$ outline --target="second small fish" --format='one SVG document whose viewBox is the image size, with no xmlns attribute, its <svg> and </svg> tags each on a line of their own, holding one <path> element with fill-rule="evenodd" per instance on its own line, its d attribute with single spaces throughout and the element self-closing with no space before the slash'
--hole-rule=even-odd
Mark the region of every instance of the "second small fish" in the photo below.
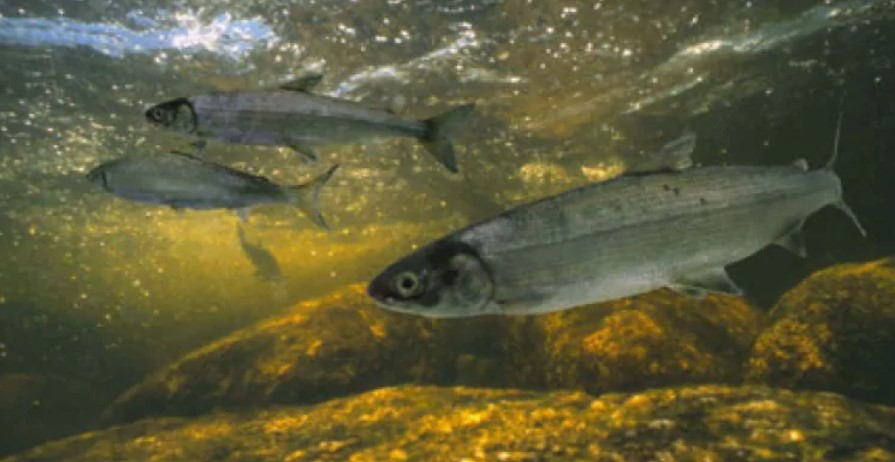
<svg viewBox="0 0 895 462">
<path fill-rule="evenodd" d="M 331 167 L 328 171 L 305 184 L 290 186 L 279 185 L 263 177 L 250 174 L 203 160 L 192 155 L 175 152 L 174 153 L 145 156 L 129 156 L 110 161 L 91 170 L 87 175 L 87 179 L 107 191 L 124 198 L 140 202 L 166 205 L 176 208 L 205 209 L 234 209 L 244 221 L 248 219 L 248 210 L 252 207 L 265 204 L 287 203 L 296 207 L 323 229 L 329 228 L 319 209 L 318 198 L 321 188 L 332 176 L 339 165 Z"/>
<path fill-rule="evenodd" d="M 311 89 L 322 79 L 321 75 L 310 75 L 271 89 L 219 92 L 173 99 L 150 107 L 144 114 L 151 124 L 198 138 L 201 143 L 210 138 L 239 144 L 288 146 L 310 160 L 316 160 L 318 156 L 313 147 L 320 145 L 352 143 L 372 138 L 393 137 L 411 137 L 419 139 L 430 153 L 452 173 L 458 170 L 451 138 L 473 109 L 472 103 L 456 107 L 440 115 L 422 120 L 405 119 L 387 111 L 370 109 L 351 101 L 311 93 Z"/>
</svg>

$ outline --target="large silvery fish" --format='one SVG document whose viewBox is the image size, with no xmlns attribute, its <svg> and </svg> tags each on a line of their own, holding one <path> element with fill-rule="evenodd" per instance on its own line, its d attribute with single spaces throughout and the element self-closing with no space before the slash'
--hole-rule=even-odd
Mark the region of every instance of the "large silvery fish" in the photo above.
<svg viewBox="0 0 895 462">
<path fill-rule="evenodd" d="M 395 137 L 410 137 L 419 139 L 433 156 L 453 173 L 458 171 L 451 138 L 473 109 L 471 104 L 456 107 L 440 115 L 424 120 L 405 119 L 387 111 L 370 109 L 351 101 L 310 93 L 311 88 L 320 81 L 322 76 L 312 75 L 285 84 L 274 89 L 220 92 L 174 99 L 151 107 L 144 112 L 150 123 L 204 140 L 216 139 L 239 144 L 288 146 L 310 160 L 319 158 L 314 149 L 318 145 L 353 143 L 372 138 Z"/>
<path fill-rule="evenodd" d="M 430 317 L 459 317 L 492 314 L 529 314 L 550 312 L 630 296 L 666 286 L 694 296 L 710 292 L 742 293 L 724 271 L 726 265 L 745 258 L 774 242 L 802 256 L 805 252 L 800 230 L 807 217 L 829 204 L 844 210 L 864 232 L 843 200 L 841 184 L 832 167 L 836 153 L 825 168 L 809 171 L 805 160 L 778 167 L 738 166 L 709 167 L 627 176 L 578 188 L 540 201 L 514 208 L 496 217 L 445 236 L 389 266 L 369 284 L 368 293 L 384 308 Z"/>
<path fill-rule="evenodd" d="M 307 183 L 293 186 L 282 186 L 262 177 L 235 170 L 225 166 L 205 161 L 191 155 L 177 152 L 147 156 L 127 156 L 104 163 L 88 172 L 87 179 L 107 191 L 123 198 L 146 203 L 167 205 L 175 208 L 204 209 L 230 209 L 236 211 L 244 221 L 248 219 L 248 210 L 257 205 L 283 203 L 295 206 L 322 228 L 329 229 L 319 209 L 318 198 L 321 188 L 331 177 L 338 166 L 331 167 L 328 171 Z"/>
</svg>

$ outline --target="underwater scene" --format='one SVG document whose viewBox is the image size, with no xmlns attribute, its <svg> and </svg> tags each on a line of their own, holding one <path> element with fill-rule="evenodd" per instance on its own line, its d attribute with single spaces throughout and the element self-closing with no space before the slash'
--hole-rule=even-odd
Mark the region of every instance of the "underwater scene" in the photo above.
<svg viewBox="0 0 895 462">
<path fill-rule="evenodd" d="M 895 213 L 895 0 L 589 0 L 158 0 L 0 0 L 0 462 L 85 461 L 895 461 Z"/>
</svg>

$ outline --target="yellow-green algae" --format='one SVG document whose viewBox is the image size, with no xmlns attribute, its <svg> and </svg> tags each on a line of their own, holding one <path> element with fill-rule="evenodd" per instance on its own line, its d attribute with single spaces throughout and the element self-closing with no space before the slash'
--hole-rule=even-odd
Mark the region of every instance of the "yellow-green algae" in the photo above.
<svg viewBox="0 0 895 462">
<path fill-rule="evenodd" d="M 592 393 L 626 390 L 699 382 L 717 382 L 738 383 L 741 378 L 741 364 L 748 354 L 750 346 L 765 324 L 763 316 L 740 297 L 710 295 L 699 300 L 667 290 L 659 290 L 635 297 L 558 312 L 532 319 L 529 328 L 517 332 L 514 341 L 518 342 L 514 350 L 516 365 L 509 373 L 519 376 L 515 382 L 558 388 L 581 387 Z M 529 383 L 532 378 L 543 383 Z"/>
<path fill-rule="evenodd" d="M 747 380 L 785 387 L 834 391 L 859 399 L 890 404 L 895 403 L 895 369 L 892 355 L 895 349 L 895 260 L 891 257 L 870 263 L 837 265 L 815 273 L 783 296 L 770 313 L 773 325 L 757 339 L 748 364 Z"/>
<path fill-rule="evenodd" d="M 424 380 L 433 373 L 418 351 L 438 351 L 425 347 L 432 337 L 431 325 L 427 320 L 399 315 L 379 309 L 367 302 L 362 286 L 357 285 L 322 298 L 300 303 L 288 314 L 261 322 L 194 351 L 128 391 L 106 410 L 104 421 L 127 421 L 147 415 L 193 415 L 221 406 L 236 408 L 274 402 L 313 402 L 330 397 L 413 380 Z"/>
<path fill-rule="evenodd" d="M 582 460 L 607 461 L 895 461 L 895 409 L 864 404 L 830 393 L 781 391 L 761 386 L 732 387 L 705 385 L 694 387 L 660 389 L 636 394 L 609 394 L 596 398 L 581 392 L 528 392 L 509 390 L 405 386 L 385 388 L 308 407 L 287 407 L 239 413 L 220 413 L 192 419 L 174 418 L 149 419 L 104 431 L 89 433 L 41 446 L 3 462 L 104 461 L 293 461 L 559 461 Z"/>
<path fill-rule="evenodd" d="M 303 404 L 383 386 L 408 382 L 518 388 L 582 388 L 591 392 L 626 390 L 700 382 L 740 382 L 740 368 L 764 318 L 740 298 L 712 296 L 697 300 L 668 291 L 541 316 L 513 317 L 481 317 L 435 320 L 389 312 L 374 305 L 361 285 L 353 285 L 325 297 L 299 304 L 288 314 L 265 321 L 195 351 L 126 392 L 106 411 L 105 422 L 120 423 L 151 415 L 195 415 L 217 408 L 240 408 L 264 404 Z"/>
</svg>

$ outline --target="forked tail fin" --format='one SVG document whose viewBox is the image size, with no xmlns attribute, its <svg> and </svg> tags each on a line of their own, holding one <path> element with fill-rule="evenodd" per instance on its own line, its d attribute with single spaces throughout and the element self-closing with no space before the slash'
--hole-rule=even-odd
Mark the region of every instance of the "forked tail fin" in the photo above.
<svg viewBox="0 0 895 462">
<path fill-rule="evenodd" d="M 307 183 L 293 186 L 285 187 L 284 191 L 289 202 L 296 207 L 304 214 L 315 222 L 316 225 L 322 229 L 326 230 L 330 229 L 319 208 L 319 194 L 323 186 L 327 183 L 339 166 L 337 163 L 324 173 Z"/>
<path fill-rule="evenodd" d="M 839 155 L 839 148 L 842 122 L 843 118 L 843 113 L 840 111 L 838 116 L 834 139 L 834 143 L 833 152 L 830 158 L 824 167 L 826 171 L 834 172 L 834 167 Z M 840 197 L 838 201 L 832 205 L 839 209 L 850 218 L 861 234 L 865 237 L 867 236 L 867 232 L 858 219 L 856 215 L 850 207 L 843 200 L 840 193 Z"/>
<path fill-rule="evenodd" d="M 451 138 L 465 121 L 474 108 L 474 104 L 465 104 L 451 109 L 437 116 L 423 120 L 427 130 L 420 140 L 428 151 L 443 165 L 453 173 L 457 173 L 458 169 Z"/>
</svg>

